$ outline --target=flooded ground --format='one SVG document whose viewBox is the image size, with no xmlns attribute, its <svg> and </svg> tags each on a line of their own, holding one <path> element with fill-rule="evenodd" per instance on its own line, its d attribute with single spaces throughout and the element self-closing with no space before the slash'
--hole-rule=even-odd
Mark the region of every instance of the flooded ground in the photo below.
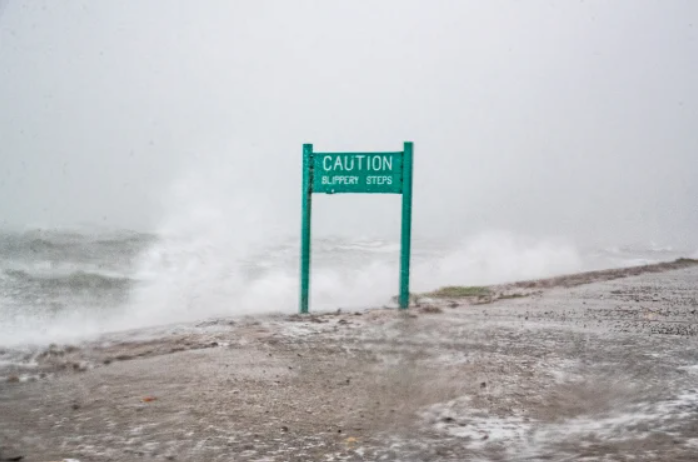
<svg viewBox="0 0 698 462">
<path fill-rule="evenodd" d="M 99 342 L 17 352 L 23 359 L 0 367 L 0 460 L 51 461 L 69 459 L 88 461 L 178 460 L 195 461 L 636 461 L 698 461 L 698 266 L 670 265 L 618 270 L 492 288 L 491 295 L 464 299 L 422 299 L 406 313 L 385 309 L 318 314 L 211 320 L 194 326 L 181 326 L 106 336 Z"/>
</svg>

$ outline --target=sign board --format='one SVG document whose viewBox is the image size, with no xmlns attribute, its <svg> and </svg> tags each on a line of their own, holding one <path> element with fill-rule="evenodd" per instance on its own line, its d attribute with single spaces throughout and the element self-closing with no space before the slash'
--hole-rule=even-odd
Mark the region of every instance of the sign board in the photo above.
<svg viewBox="0 0 698 462">
<path fill-rule="evenodd" d="M 313 192 L 320 193 L 401 193 L 403 180 L 403 153 L 399 152 L 384 153 L 318 153 L 313 155 Z"/>
<path fill-rule="evenodd" d="M 313 144 L 303 144 L 302 232 L 301 241 L 301 279 L 300 312 L 307 314 L 309 307 L 311 222 L 312 194 L 317 193 L 333 194 L 342 193 L 377 193 L 402 195 L 402 215 L 399 290 L 399 305 L 401 309 L 407 309 L 409 300 L 409 279 L 411 226 L 413 142 L 405 142 L 403 151 L 395 152 L 339 152 L 333 153 L 313 152 Z"/>
</svg>

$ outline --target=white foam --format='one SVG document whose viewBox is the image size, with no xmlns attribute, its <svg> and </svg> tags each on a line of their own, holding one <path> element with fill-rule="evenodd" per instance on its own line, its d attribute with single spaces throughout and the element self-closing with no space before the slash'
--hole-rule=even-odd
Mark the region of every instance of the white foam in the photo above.
<svg viewBox="0 0 698 462">
<path fill-rule="evenodd" d="M 683 370 L 691 374 L 698 374 L 698 364 L 694 365 L 690 365 L 684 366 L 679 367 L 679 369 Z"/>
<path fill-rule="evenodd" d="M 589 438 L 599 441 L 641 440 L 656 432 L 669 433 L 678 430 L 686 420 L 693 418 L 698 410 L 698 392 L 694 390 L 678 394 L 674 399 L 666 401 L 639 403 L 598 415 L 584 415 L 555 422 L 547 422 L 528 420 L 525 415 L 517 414 L 501 417 L 476 412 L 470 405 L 470 401 L 467 397 L 433 406 L 425 411 L 422 415 L 437 431 L 464 440 L 471 449 L 482 449 L 492 445 L 502 445 L 511 456 L 525 457 L 539 457 L 563 443 L 579 443 Z M 683 444 L 692 445 L 696 442 L 688 441 Z"/>
</svg>

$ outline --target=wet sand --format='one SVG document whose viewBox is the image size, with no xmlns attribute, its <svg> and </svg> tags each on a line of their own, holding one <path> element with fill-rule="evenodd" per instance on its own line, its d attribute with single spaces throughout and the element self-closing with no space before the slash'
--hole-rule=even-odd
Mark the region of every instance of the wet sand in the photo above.
<svg viewBox="0 0 698 462">
<path fill-rule="evenodd" d="M 576 460 L 695 461 L 698 453 L 698 266 L 684 262 L 590 273 L 492 287 L 491 295 L 461 299 L 420 299 L 410 310 L 380 309 L 305 316 L 286 315 L 210 320 L 193 326 L 117 334 L 84 345 L 62 345 L 28 353 L 26 366 L 5 366 L 0 375 L 0 459 L 21 455 L 25 461 L 52 461 L 70 458 L 85 461 L 181 460 L 186 461 L 559 461 Z"/>
</svg>

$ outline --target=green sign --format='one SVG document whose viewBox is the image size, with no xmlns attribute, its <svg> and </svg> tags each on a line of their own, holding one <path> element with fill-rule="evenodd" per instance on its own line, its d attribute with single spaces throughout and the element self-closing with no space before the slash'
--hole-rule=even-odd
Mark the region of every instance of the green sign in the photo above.
<svg viewBox="0 0 698 462">
<path fill-rule="evenodd" d="M 403 180 L 403 152 L 390 152 L 388 153 L 313 153 L 313 192 L 320 193 L 401 193 Z"/>
<path fill-rule="evenodd" d="M 333 194 L 338 193 L 377 193 L 402 194 L 402 215 L 399 290 L 399 305 L 401 309 L 407 309 L 409 300 L 409 279 L 411 227 L 413 142 L 405 142 L 403 152 L 327 153 L 315 153 L 311 144 L 303 144 L 302 228 L 301 245 L 301 267 L 300 312 L 307 313 L 309 309 L 311 222 L 312 194 L 317 193 Z"/>
</svg>

